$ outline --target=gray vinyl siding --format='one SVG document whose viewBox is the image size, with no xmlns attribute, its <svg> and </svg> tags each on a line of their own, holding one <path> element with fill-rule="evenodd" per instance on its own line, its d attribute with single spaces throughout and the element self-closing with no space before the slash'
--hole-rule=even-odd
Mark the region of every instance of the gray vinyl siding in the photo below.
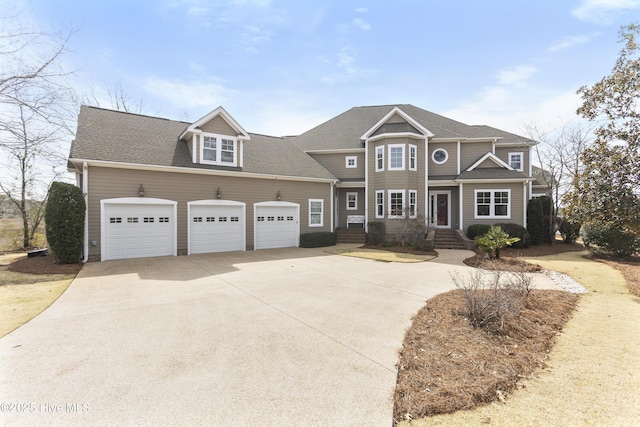
<svg viewBox="0 0 640 427">
<path fill-rule="evenodd" d="M 336 223 L 336 227 L 347 227 L 347 216 L 352 215 L 365 215 L 365 193 L 364 188 L 341 188 L 337 190 L 338 200 L 338 217 Z M 346 201 L 346 194 L 353 192 L 357 193 L 357 210 L 347 210 Z"/>
<path fill-rule="evenodd" d="M 523 200 L 527 195 L 525 186 L 521 183 L 484 183 L 480 184 L 464 184 L 463 188 L 464 218 L 464 229 L 466 230 L 470 224 L 477 224 L 514 223 L 525 226 L 524 221 L 524 209 Z M 475 190 L 481 190 L 479 189 L 496 190 L 511 189 L 510 212 L 510 218 L 499 218 L 493 219 L 481 218 L 475 219 Z"/>
<path fill-rule="evenodd" d="M 452 175 L 458 175 L 458 142 L 448 143 L 440 143 L 436 142 L 434 143 L 430 142 L 428 147 L 429 151 L 428 161 L 429 161 L 429 176 Z M 448 160 L 443 164 L 438 164 L 434 162 L 432 158 L 433 152 L 438 149 L 443 149 L 447 151 L 448 155 Z"/>
<path fill-rule="evenodd" d="M 492 142 L 474 142 L 472 143 L 461 143 L 461 165 L 461 172 L 465 170 L 478 160 L 485 154 L 492 151 Z"/>
<path fill-rule="evenodd" d="M 98 245 L 89 247 L 89 254 L 93 260 L 100 255 L 100 200 L 110 198 L 137 197 L 140 185 L 144 187 L 145 197 L 158 198 L 177 201 L 177 244 L 178 254 L 185 254 L 187 250 L 187 202 L 206 199 L 216 199 L 216 189 L 220 188 L 222 199 L 238 201 L 246 203 L 246 238 L 247 250 L 253 249 L 254 233 L 253 203 L 276 200 L 276 196 L 279 190 L 283 201 L 291 202 L 300 204 L 300 232 L 331 231 L 331 186 L 327 183 L 319 183 L 282 180 L 216 176 L 109 168 L 89 167 L 89 241 L 96 240 Z M 323 227 L 309 227 L 309 199 L 323 199 Z"/>
<path fill-rule="evenodd" d="M 323 166 L 338 179 L 346 179 L 351 180 L 360 179 L 364 182 L 365 174 L 365 153 L 359 153 L 337 154 L 336 153 L 328 154 L 312 153 L 311 157 Z M 346 156 L 357 156 L 357 168 L 346 168 Z"/>
<path fill-rule="evenodd" d="M 200 127 L 203 132 L 219 134 L 222 135 L 237 136 L 238 133 L 220 116 L 216 116 L 211 120 L 206 123 Z"/>
</svg>

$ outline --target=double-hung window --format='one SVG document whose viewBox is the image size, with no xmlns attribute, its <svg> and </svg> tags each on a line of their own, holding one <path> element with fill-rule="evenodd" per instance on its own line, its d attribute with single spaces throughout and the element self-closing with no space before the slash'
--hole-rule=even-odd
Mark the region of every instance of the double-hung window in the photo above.
<svg viewBox="0 0 640 427">
<path fill-rule="evenodd" d="M 346 195 L 346 210 L 357 210 L 357 192 L 347 192 Z"/>
<path fill-rule="evenodd" d="M 309 199 L 309 227 L 323 227 L 323 199 Z"/>
<path fill-rule="evenodd" d="M 391 190 L 388 192 L 389 196 L 389 218 L 400 218 L 404 217 L 405 202 L 404 198 L 405 194 L 405 190 Z"/>
<path fill-rule="evenodd" d="M 523 153 L 521 152 L 514 152 L 508 154 L 509 160 L 509 165 L 514 169 L 518 171 L 523 171 L 524 166 L 523 163 Z"/>
<path fill-rule="evenodd" d="M 238 145 L 236 139 L 224 136 L 212 134 L 202 136 L 202 152 L 201 163 L 232 166 L 236 166 L 237 162 L 237 150 Z"/>
<path fill-rule="evenodd" d="M 415 190 L 409 190 L 409 214 L 410 218 L 416 218 L 417 216 L 417 191 Z"/>
<path fill-rule="evenodd" d="M 375 217 L 378 218 L 384 218 L 384 190 L 380 190 L 375 192 L 376 200 L 376 212 Z"/>
<path fill-rule="evenodd" d="M 418 170 L 417 169 L 417 146 L 415 145 L 411 145 L 410 143 L 409 148 L 409 170 L 414 171 Z"/>
<path fill-rule="evenodd" d="M 475 218 L 510 218 L 510 190 L 475 190 Z"/>
<path fill-rule="evenodd" d="M 384 146 L 378 146 L 375 148 L 376 158 L 376 169 L 375 167 L 376 172 L 379 171 L 384 171 Z"/>
<path fill-rule="evenodd" d="M 404 154 L 405 144 L 389 144 L 388 147 L 388 170 L 392 171 L 395 170 L 405 170 L 404 161 Z"/>
<path fill-rule="evenodd" d="M 203 160 L 213 162 L 217 162 L 217 138 L 209 136 L 203 136 Z"/>
</svg>

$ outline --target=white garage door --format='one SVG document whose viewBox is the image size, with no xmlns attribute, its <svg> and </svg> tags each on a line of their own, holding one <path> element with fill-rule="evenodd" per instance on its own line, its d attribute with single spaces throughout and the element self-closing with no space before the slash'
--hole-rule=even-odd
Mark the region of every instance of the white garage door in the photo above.
<svg viewBox="0 0 640 427">
<path fill-rule="evenodd" d="M 162 199 L 122 198 L 120 199 L 106 199 L 101 201 L 102 223 L 101 260 L 107 260 L 148 257 L 176 255 L 176 208 L 177 202 Z"/>
<path fill-rule="evenodd" d="M 297 247 L 299 244 L 299 205 L 287 202 L 263 202 L 255 204 L 255 249 L 261 249 L 291 247 Z"/>
<path fill-rule="evenodd" d="M 188 203 L 189 239 L 189 254 L 235 251 L 245 251 L 245 204 L 240 202 L 217 200 L 202 200 Z"/>
</svg>

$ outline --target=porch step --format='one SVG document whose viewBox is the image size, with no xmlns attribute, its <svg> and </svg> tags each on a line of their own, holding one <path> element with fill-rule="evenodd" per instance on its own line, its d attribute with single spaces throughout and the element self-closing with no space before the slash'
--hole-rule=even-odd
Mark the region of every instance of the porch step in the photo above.
<svg viewBox="0 0 640 427">
<path fill-rule="evenodd" d="M 338 243 L 366 243 L 366 234 L 363 228 L 337 228 L 336 230 Z"/>
<path fill-rule="evenodd" d="M 460 249 L 464 250 L 465 246 L 460 239 L 456 230 L 446 229 L 435 229 L 435 249 Z"/>
</svg>

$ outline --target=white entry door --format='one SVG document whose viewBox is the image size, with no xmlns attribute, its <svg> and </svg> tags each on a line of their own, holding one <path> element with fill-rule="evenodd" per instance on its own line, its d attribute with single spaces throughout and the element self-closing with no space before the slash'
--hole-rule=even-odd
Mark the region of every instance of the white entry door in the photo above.
<svg viewBox="0 0 640 427">
<path fill-rule="evenodd" d="M 433 191 L 429 193 L 429 226 L 437 228 L 451 228 L 451 191 Z"/>
<path fill-rule="evenodd" d="M 255 226 L 254 249 L 260 249 L 293 247 L 297 247 L 299 243 L 300 228 L 299 227 L 299 205 L 288 202 L 262 202 L 254 204 Z"/>
</svg>

